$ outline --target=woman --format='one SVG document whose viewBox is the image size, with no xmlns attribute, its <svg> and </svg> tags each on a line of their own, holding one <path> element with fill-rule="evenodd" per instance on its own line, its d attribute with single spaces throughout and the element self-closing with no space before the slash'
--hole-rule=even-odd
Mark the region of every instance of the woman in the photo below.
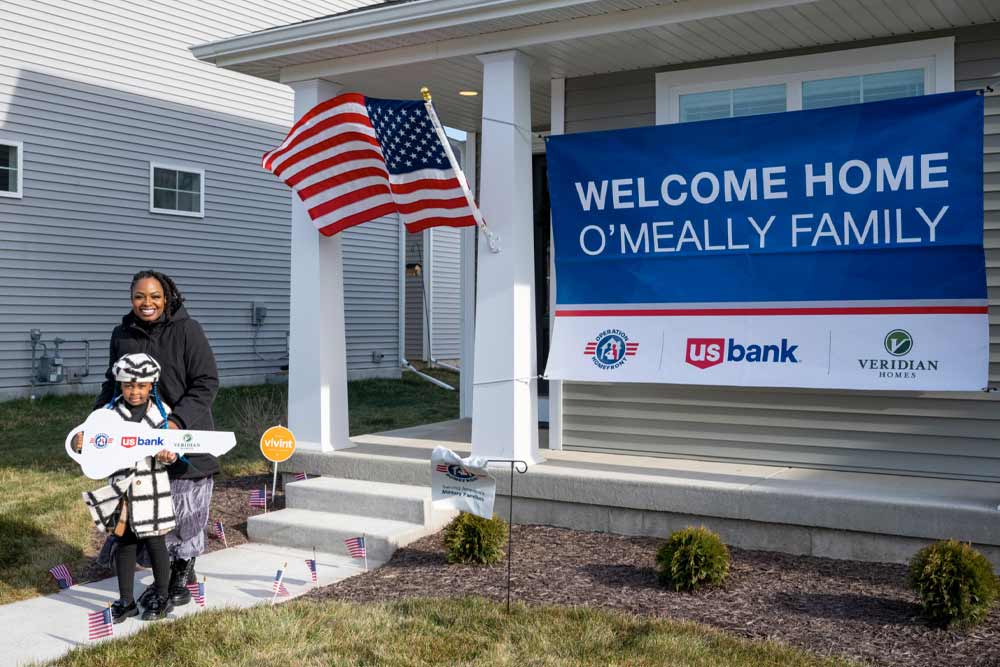
<svg viewBox="0 0 1000 667">
<path fill-rule="evenodd" d="M 171 278 L 157 271 L 143 270 L 133 276 L 130 290 L 132 307 L 112 333 L 110 345 L 110 361 L 104 384 L 94 408 L 106 406 L 114 394 L 115 382 L 110 364 L 126 354 L 145 353 L 158 360 L 162 367 L 159 389 L 164 400 L 173 410 L 167 421 L 170 429 L 213 430 L 212 404 L 219 386 L 218 373 L 213 353 L 201 326 L 189 316 L 183 305 L 184 298 Z M 177 526 L 167 537 L 167 546 L 172 560 L 169 590 L 174 605 L 183 605 L 190 601 L 190 593 L 184 584 L 195 582 L 194 562 L 204 549 L 204 530 L 208 519 L 214 475 L 219 472 L 218 460 L 210 454 L 188 454 L 182 457 L 172 455 L 168 468 Z M 108 544 L 106 550 L 114 551 L 114 544 Z"/>
</svg>

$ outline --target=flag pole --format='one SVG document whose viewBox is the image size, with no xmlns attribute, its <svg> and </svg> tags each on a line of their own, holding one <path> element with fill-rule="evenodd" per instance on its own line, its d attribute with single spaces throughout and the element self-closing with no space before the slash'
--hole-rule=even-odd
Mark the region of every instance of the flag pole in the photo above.
<svg viewBox="0 0 1000 667">
<path fill-rule="evenodd" d="M 364 561 L 365 571 L 368 571 L 367 548 L 366 533 L 362 533 L 362 542 L 364 546 Z"/>
<path fill-rule="evenodd" d="M 272 500 L 275 493 L 276 493 L 277 483 L 277 476 L 278 472 L 277 468 L 278 464 L 276 460 L 273 464 L 273 468 L 274 468 L 273 472 L 272 495 Z M 265 506 L 267 502 L 266 494 L 265 495 Z"/>
<path fill-rule="evenodd" d="M 499 236 L 490 230 L 482 216 L 481 212 L 469 187 L 463 171 L 458 164 L 445 131 L 437 116 L 432 103 L 432 96 L 429 88 L 423 86 L 420 90 L 427 111 L 439 140 L 442 144 L 447 157 L 452 168 L 455 172 L 457 179 L 478 226 L 486 237 L 491 252 L 500 253 Z"/>
<path fill-rule="evenodd" d="M 313 565 L 317 580 L 313 587 L 318 586 L 318 562 L 316 554 L 316 549 L 314 545 L 313 550 Z"/>
<path fill-rule="evenodd" d="M 267 495 L 267 486 L 265 481 L 263 489 L 264 496 L 263 501 L 264 499 L 264 513 L 267 513 L 267 502 L 268 504 Z"/>
</svg>

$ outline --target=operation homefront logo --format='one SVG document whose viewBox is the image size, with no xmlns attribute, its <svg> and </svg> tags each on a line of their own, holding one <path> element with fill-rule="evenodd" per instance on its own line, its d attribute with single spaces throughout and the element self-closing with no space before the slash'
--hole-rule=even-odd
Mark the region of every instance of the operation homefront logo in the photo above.
<svg viewBox="0 0 1000 667">
<path fill-rule="evenodd" d="M 437 464 L 436 469 L 439 472 L 443 472 L 452 480 L 460 482 L 469 482 L 477 480 L 477 475 L 471 473 L 463 467 L 458 465 Z"/>
<path fill-rule="evenodd" d="M 614 370 L 626 363 L 627 359 L 637 354 L 639 343 L 635 341 L 631 341 L 624 331 L 617 329 L 608 329 L 598 334 L 594 340 L 586 342 L 584 355 L 590 357 L 595 365 L 602 370 Z"/>
<path fill-rule="evenodd" d="M 927 372 L 938 372 L 939 360 L 905 358 L 915 349 L 915 342 L 913 336 L 907 331 L 903 329 L 893 329 L 887 333 L 882 342 L 882 347 L 890 358 L 877 358 L 857 359 L 860 366 L 863 370 L 876 372 L 878 378 L 893 379 L 916 379 L 918 371 Z"/>
<path fill-rule="evenodd" d="M 99 433 L 92 437 L 91 441 L 97 449 L 105 449 L 108 445 L 113 444 L 113 437 L 103 433 Z"/>
<path fill-rule="evenodd" d="M 688 338 L 686 344 L 685 362 L 702 370 L 727 362 L 732 363 L 800 363 L 796 355 L 799 344 L 789 344 L 788 338 L 782 338 L 780 342 L 772 344 L 738 343 L 734 338 Z"/>
</svg>

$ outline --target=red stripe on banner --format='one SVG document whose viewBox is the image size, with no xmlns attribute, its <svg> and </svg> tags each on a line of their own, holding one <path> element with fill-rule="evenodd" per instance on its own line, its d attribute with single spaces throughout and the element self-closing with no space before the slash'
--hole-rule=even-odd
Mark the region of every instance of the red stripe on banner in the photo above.
<svg viewBox="0 0 1000 667">
<path fill-rule="evenodd" d="M 435 226 L 452 227 L 458 227 L 473 226 L 477 224 L 475 219 L 472 215 L 457 218 L 439 217 L 433 217 L 425 218 L 413 223 L 408 223 L 405 225 L 408 233 L 416 233 Z"/>
<path fill-rule="evenodd" d="M 293 187 L 303 180 L 315 174 L 335 166 L 355 161 L 372 160 L 376 160 L 384 164 L 384 159 L 382 155 L 376 151 L 372 150 L 355 150 L 351 151 L 346 151 L 320 161 L 302 169 L 283 181 L 288 185 Z"/>
<path fill-rule="evenodd" d="M 346 217 L 336 222 L 319 229 L 319 232 L 326 236 L 331 236 L 343 230 L 396 212 L 396 208 L 394 203 L 390 202 Z"/>
<path fill-rule="evenodd" d="M 822 315 L 889 315 L 893 314 L 908 315 L 937 314 L 988 314 L 988 308 L 984 306 L 900 306 L 898 307 L 820 307 L 798 308 L 718 308 L 696 309 L 636 309 L 580 310 L 557 310 L 555 317 L 645 316 L 739 316 Z"/>
<path fill-rule="evenodd" d="M 344 132 L 328 139 L 302 149 L 291 156 L 284 162 L 272 171 L 278 177 L 291 166 L 309 157 L 343 144 L 353 142 L 363 142 L 378 147 L 379 143 L 374 137 L 358 132 Z"/>
<path fill-rule="evenodd" d="M 455 189 L 462 188 L 457 178 L 450 178 L 448 179 L 423 179 L 406 183 L 392 183 L 392 189 L 394 194 L 407 194 L 421 190 L 434 190 Z"/>
<path fill-rule="evenodd" d="M 352 204 L 377 195 L 383 194 L 390 195 L 388 184 L 378 184 L 356 190 L 327 201 L 308 209 L 308 213 L 313 220 L 332 212 L 347 205 Z"/>
<path fill-rule="evenodd" d="M 422 199 L 415 202 L 397 204 L 400 213 L 405 214 L 413 214 L 428 209 L 455 209 L 465 207 L 469 204 L 464 197 L 460 197 L 449 199 Z"/>
<path fill-rule="evenodd" d="M 319 134 L 333 127 L 343 124 L 354 123 L 374 129 L 371 124 L 370 119 L 365 115 L 354 112 L 343 112 L 329 117 L 309 128 L 304 130 L 288 145 L 272 152 L 264 162 L 265 169 L 270 169 L 274 162 L 284 155 L 294 151 L 302 142 Z"/>
<path fill-rule="evenodd" d="M 327 178 L 307 187 L 298 190 L 299 197 L 304 201 L 330 188 L 363 178 L 372 177 L 383 177 L 388 184 L 388 172 L 384 169 L 373 167 L 367 167 L 349 171 Z"/>
</svg>

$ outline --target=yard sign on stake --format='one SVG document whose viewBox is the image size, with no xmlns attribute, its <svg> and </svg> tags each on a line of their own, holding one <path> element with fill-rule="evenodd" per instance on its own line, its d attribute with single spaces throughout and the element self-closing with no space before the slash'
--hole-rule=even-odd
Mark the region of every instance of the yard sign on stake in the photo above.
<svg viewBox="0 0 1000 667">
<path fill-rule="evenodd" d="M 265 458 L 274 464 L 272 491 L 272 501 L 276 491 L 277 471 L 277 463 L 287 461 L 294 452 L 296 444 L 295 438 L 291 431 L 285 427 L 279 425 L 268 428 L 260 438 L 260 449 Z M 265 499 L 265 511 L 266 509 L 266 497 Z"/>
</svg>

